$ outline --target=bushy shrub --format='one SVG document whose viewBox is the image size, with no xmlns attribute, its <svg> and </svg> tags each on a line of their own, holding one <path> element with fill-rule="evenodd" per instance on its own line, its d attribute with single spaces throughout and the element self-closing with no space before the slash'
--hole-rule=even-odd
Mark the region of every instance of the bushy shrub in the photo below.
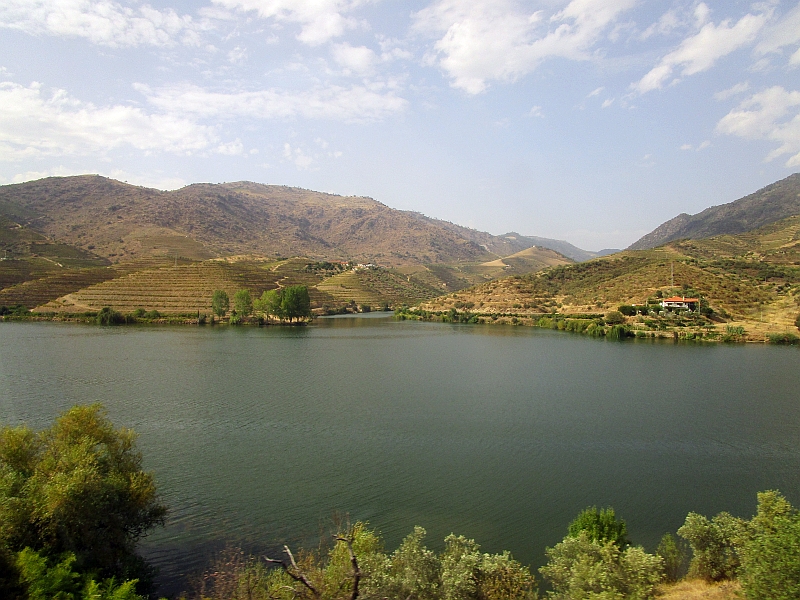
<svg viewBox="0 0 800 600">
<path fill-rule="evenodd" d="M 612 542 L 621 548 L 626 547 L 630 543 L 627 537 L 627 526 L 625 520 L 617 520 L 613 507 L 598 510 L 595 506 L 584 509 L 569 525 L 567 534 L 571 537 L 578 537 L 581 532 L 585 532 L 591 542 Z"/>
<path fill-rule="evenodd" d="M 642 600 L 654 597 L 655 588 L 663 579 L 663 558 L 648 554 L 639 546 L 623 548 L 611 541 L 602 542 L 590 540 L 587 531 L 580 531 L 577 537 L 566 536 L 560 544 L 546 550 L 547 564 L 540 569 L 540 573 L 551 583 L 553 590 L 548 594 L 550 598 L 568 600 L 576 599 L 587 600 Z"/>
<path fill-rule="evenodd" d="M 636 315 L 637 311 L 637 307 L 630 305 L 620 305 L 617 310 L 624 316 L 632 316 Z"/>
<path fill-rule="evenodd" d="M 769 343 L 776 344 L 792 345 L 796 345 L 800 344 L 800 337 L 790 332 L 784 333 L 771 333 L 767 335 L 767 339 Z"/>
<path fill-rule="evenodd" d="M 747 532 L 747 522 L 726 512 L 720 513 L 710 520 L 699 514 L 692 512 L 687 515 L 684 525 L 676 532 L 687 541 L 691 547 L 693 555 L 689 571 L 690 575 L 713 581 L 735 578 L 740 564 L 740 555 Z"/>
<path fill-rule="evenodd" d="M 425 530 L 418 526 L 391 555 L 384 552 L 380 537 L 361 523 L 356 523 L 353 527 L 334 536 L 335 543 L 328 552 L 300 553 L 292 563 L 287 554 L 283 570 L 268 570 L 263 563 L 229 552 L 230 557 L 214 564 L 202 590 L 202 597 L 215 599 L 242 598 L 286 600 L 321 598 L 335 600 L 352 598 L 354 590 L 358 584 L 358 597 L 367 599 L 410 598 L 417 600 L 533 600 L 536 596 L 534 579 L 529 569 L 515 560 L 506 552 L 498 554 L 482 553 L 474 540 L 450 534 L 445 540 L 445 549 L 439 555 L 424 546 Z"/>
<path fill-rule="evenodd" d="M 96 317 L 96 322 L 101 325 L 115 325 L 122 324 L 126 322 L 125 316 L 109 307 L 103 307 Z"/>
<path fill-rule="evenodd" d="M 605 320 L 606 324 L 612 325 L 616 325 L 625 323 L 625 316 L 619 311 L 611 311 L 605 314 Z"/>
</svg>

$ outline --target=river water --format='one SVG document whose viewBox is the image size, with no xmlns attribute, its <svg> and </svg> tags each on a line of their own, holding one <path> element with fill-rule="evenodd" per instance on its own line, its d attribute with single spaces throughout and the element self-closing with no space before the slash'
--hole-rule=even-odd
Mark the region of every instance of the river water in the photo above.
<svg viewBox="0 0 800 600">
<path fill-rule="evenodd" d="M 724 509 L 744 517 L 754 513 L 757 491 L 777 488 L 800 506 L 800 353 L 797 348 L 638 341 L 613 342 L 560 332 L 519 327 L 455 325 L 399 321 L 374 313 L 370 316 L 322 319 L 307 327 L 106 327 L 48 323 L 0 323 L 0 421 L 46 428 L 57 414 L 77 403 L 103 402 L 115 424 L 136 429 L 145 460 L 171 510 L 167 527 L 148 537 L 141 550 L 161 569 L 163 591 L 174 592 L 186 586 L 184 576 L 202 569 L 212 551 L 229 542 L 257 552 L 276 552 L 280 544 L 314 545 L 339 514 L 371 522 L 392 550 L 415 524 L 427 527 L 429 546 L 438 547 L 450 531 L 474 538 L 488 551 L 511 550 L 515 557 L 535 568 L 543 562 L 543 549 L 560 541 L 570 520 L 587 505 L 611 506 L 628 522 L 629 536 L 652 551 L 663 533 L 677 530 L 690 510 L 712 515 Z"/>
</svg>

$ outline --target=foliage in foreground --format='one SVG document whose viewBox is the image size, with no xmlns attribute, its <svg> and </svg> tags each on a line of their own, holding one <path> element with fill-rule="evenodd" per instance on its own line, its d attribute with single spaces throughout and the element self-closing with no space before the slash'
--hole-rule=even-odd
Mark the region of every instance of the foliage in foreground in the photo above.
<svg viewBox="0 0 800 600">
<path fill-rule="evenodd" d="M 140 591 L 147 591 L 152 577 L 149 567 L 136 553 L 136 544 L 149 530 L 162 523 L 167 509 L 159 501 L 152 475 L 142 470 L 142 456 L 135 445 L 135 433 L 125 429 L 115 429 L 99 405 L 74 407 L 65 413 L 49 428 L 37 433 L 25 426 L 0 428 L 0 553 L 2 560 L 2 581 L 9 590 L 22 588 L 30 598 L 80 598 L 80 590 L 97 584 L 120 600 L 136 585 L 127 580 L 140 580 Z M 60 596 L 34 591 L 44 581 L 70 581 L 75 585 Z M 119 587 L 113 581 L 124 582 Z"/>
<path fill-rule="evenodd" d="M 695 513 L 689 514 L 684 525 L 677 532 L 690 543 L 694 554 L 690 570 L 693 575 L 715 581 L 738 578 L 746 597 L 752 600 L 784 600 L 800 598 L 800 514 L 778 491 L 766 491 L 758 494 L 758 505 L 756 515 L 749 521 L 737 518 L 723 512 L 710 519 Z"/>
<path fill-rule="evenodd" d="M 280 569 L 269 569 L 263 561 L 226 556 L 213 567 L 212 574 L 204 579 L 200 597 L 217 599 L 240 598 L 267 600 L 319 599 L 324 600 L 404 598 L 419 600 L 480 600 L 531 599 L 536 597 L 535 581 L 529 569 L 512 558 L 508 552 L 497 554 L 482 553 L 478 544 L 473 540 L 451 534 L 445 540 L 445 549 L 437 554 L 424 546 L 425 530 L 418 526 L 391 555 L 384 552 L 381 538 L 362 523 L 357 523 L 346 532 L 334 535 L 335 544 L 326 552 L 304 553 L 294 557 L 286 547 L 286 560 L 269 562 L 282 564 Z"/>
</svg>

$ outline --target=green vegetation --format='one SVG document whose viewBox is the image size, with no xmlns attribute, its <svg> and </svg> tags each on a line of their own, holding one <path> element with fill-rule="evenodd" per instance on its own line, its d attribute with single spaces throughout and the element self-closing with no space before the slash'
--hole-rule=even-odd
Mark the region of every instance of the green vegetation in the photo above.
<svg viewBox="0 0 800 600">
<path fill-rule="evenodd" d="M 569 537 L 577 538 L 581 532 L 585 532 L 590 541 L 603 543 L 610 542 L 624 549 L 630 543 L 627 537 L 627 526 L 624 520 L 617 520 L 614 509 L 608 508 L 599 510 L 595 507 L 591 507 L 582 511 L 570 524 L 568 530 Z"/>
<path fill-rule="evenodd" d="M 225 316 L 230 308 L 230 303 L 228 294 L 223 290 L 216 289 L 212 294 L 211 307 L 212 312 L 217 316 L 221 318 Z"/>
<path fill-rule="evenodd" d="M 137 541 L 154 527 L 163 524 L 166 509 L 159 500 L 152 476 L 142 470 L 142 457 L 135 445 L 135 434 L 128 430 L 114 428 L 101 408 L 96 405 L 73 408 L 58 418 L 51 428 L 35 433 L 27 427 L 3 427 L 0 431 L 0 576 L 8 594 L 12 590 L 25 590 L 26 598 L 95 598 L 86 590 L 98 592 L 100 598 L 132 599 L 134 585 L 144 594 L 151 589 L 152 571 L 136 553 Z"/>
<path fill-rule="evenodd" d="M 234 309 L 237 314 L 242 317 L 248 317 L 253 311 L 253 302 L 249 290 L 245 289 L 242 289 L 237 291 L 234 295 L 233 304 L 234 302 Z"/>
<path fill-rule="evenodd" d="M 331 537 L 332 547 L 315 552 L 303 552 L 296 557 L 285 546 L 285 560 L 270 559 L 266 562 L 225 554 L 214 564 L 205 578 L 200 597 L 209 599 L 248 598 L 255 600 L 323 599 L 327 600 L 401 598 L 425 600 L 477 600 L 532 599 L 536 597 L 536 583 L 529 569 L 517 561 L 507 552 L 496 554 L 483 553 L 475 540 L 451 534 L 444 541 L 444 550 L 438 554 L 424 546 L 425 530 L 419 526 L 415 528 L 392 554 L 385 552 L 380 537 L 362 522 L 335 532 Z M 269 564 L 278 565 L 280 569 L 267 569 Z"/>
</svg>

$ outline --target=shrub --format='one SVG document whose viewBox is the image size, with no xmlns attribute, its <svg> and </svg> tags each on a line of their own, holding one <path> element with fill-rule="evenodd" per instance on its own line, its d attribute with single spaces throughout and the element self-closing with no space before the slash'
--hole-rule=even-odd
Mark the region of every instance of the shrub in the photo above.
<svg viewBox="0 0 800 600">
<path fill-rule="evenodd" d="M 795 325 L 798 330 L 800 330 L 800 315 L 798 315 L 794 322 Z"/>
<path fill-rule="evenodd" d="M 667 581 L 674 582 L 678 580 L 682 570 L 686 557 L 686 552 L 685 547 L 677 542 L 674 536 L 670 533 L 666 533 L 661 539 L 655 553 L 662 558 L 664 562 L 665 576 Z"/>
<path fill-rule="evenodd" d="M 25 426 L 0 428 L 0 547 L 16 554 L 29 548 L 32 553 L 21 557 L 29 568 L 43 573 L 53 568 L 70 571 L 76 571 L 119 580 L 150 577 L 149 568 L 135 552 L 138 540 L 152 528 L 163 523 L 166 510 L 157 496 L 152 475 L 142 470 L 142 457 L 135 446 L 135 435 L 129 430 L 114 428 L 99 405 L 74 407 L 58 418 L 51 428 L 35 433 Z M 69 564 L 58 568 L 70 555 Z M 24 577 L 25 568 L 18 564 Z"/>
<path fill-rule="evenodd" d="M 611 311 L 605 314 L 605 322 L 610 325 L 616 325 L 625 323 L 625 317 L 622 312 L 616 311 Z"/>
<path fill-rule="evenodd" d="M 96 322 L 101 325 L 116 325 L 125 323 L 126 319 L 122 314 L 109 307 L 103 307 L 96 317 Z"/>
<path fill-rule="evenodd" d="M 630 305 L 620 305 L 617 310 L 624 316 L 632 316 L 636 315 L 637 311 L 637 307 Z"/>
<path fill-rule="evenodd" d="M 677 530 L 678 535 L 686 539 L 691 547 L 693 554 L 689 570 L 690 575 L 713 581 L 735 578 L 740 564 L 740 553 L 747 531 L 747 522 L 726 512 L 720 513 L 710 520 L 692 511 L 687 517 L 683 526 Z"/>
<path fill-rule="evenodd" d="M 769 343 L 776 344 L 795 345 L 800 344 L 800 337 L 790 332 L 784 333 L 771 333 L 767 335 L 767 339 Z"/>
<path fill-rule="evenodd" d="M 584 509 L 569 525 L 567 534 L 571 537 L 577 537 L 582 532 L 586 532 L 589 540 L 595 542 L 612 542 L 621 548 L 625 547 L 630 543 L 627 537 L 627 526 L 624 520 L 617 520 L 614 509 L 608 508 L 598 510 L 595 506 Z"/>
<path fill-rule="evenodd" d="M 750 523 L 748 538 L 741 553 L 741 583 L 746 596 L 753 600 L 788 600 L 800 597 L 800 516 L 787 500 L 777 491 L 766 491 L 758 494 L 758 506 L 757 513 Z"/>
<path fill-rule="evenodd" d="M 654 596 L 655 588 L 663 579 L 663 558 L 648 554 L 640 547 L 628 547 L 623 550 L 612 541 L 603 542 L 592 541 L 586 531 L 581 531 L 577 537 L 567 537 L 553 548 L 545 549 L 548 562 L 539 572 L 552 584 L 553 592 L 550 597 L 568 599 L 586 599 L 643 600 Z"/>
</svg>

